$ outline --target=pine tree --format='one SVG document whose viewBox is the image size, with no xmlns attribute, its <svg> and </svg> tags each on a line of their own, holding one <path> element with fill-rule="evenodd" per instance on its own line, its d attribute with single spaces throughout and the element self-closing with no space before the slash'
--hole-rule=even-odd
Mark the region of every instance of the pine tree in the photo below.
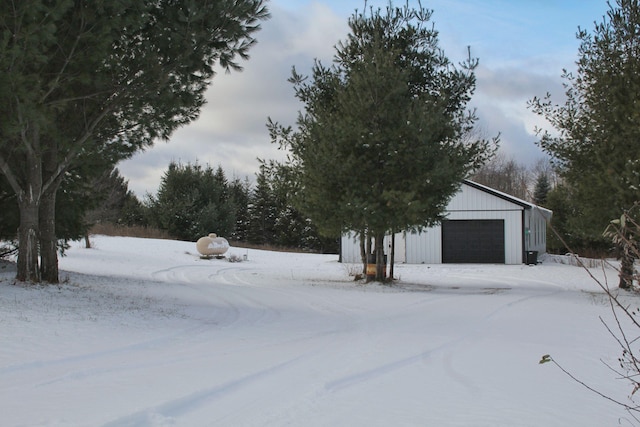
<svg viewBox="0 0 640 427">
<path fill-rule="evenodd" d="M 305 104 L 305 112 L 299 115 L 298 131 L 269 122 L 272 139 L 290 149 L 300 185 L 298 205 L 324 235 L 338 237 L 342 231 L 354 230 L 374 236 L 377 269 L 376 280 L 383 280 L 383 238 L 386 233 L 408 229 L 420 229 L 434 225 L 442 219 L 446 205 L 468 173 L 481 164 L 493 153 L 490 141 L 471 141 L 469 135 L 477 118 L 465 109 L 474 89 L 476 60 L 469 58 L 458 69 L 449 61 L 438 46 L 437 34 L 428 23 L 431 13 L 425 9 L 395 8 L 390 5 L 385 11 L 371 9 L 369 14 L 355 13 L 349 20 L 350 33 L 345 41 L 338 44 L 332 68 L 316 62 L 309 78 L 300 75 L 294 70 L 291 79 L 297 97 Z"/>
<path fill-rule="evenodd" d="M 55 212 L 56 198 L 67 173 L 82 165 L 87 156 L 101 156 L 108 167 L 160 139 L 167 139 L 175 129 L 194 120 L 205 101 L 205 92 L 219 64 L 228 70 L 239 69 L 236 58 L 246 59 L 260 21 L 269 16 L 261 0 L 199 2 L 190 0 L 120 1 L 21 0 L 0 2 L 0 67 L 3 71 L 0 90 L 0 169 L 16 196 L 20 217 L 17 280 L 57 282 Z M 38 267 L 42 258 L 42 272 Z"/>
<path fill-rule="evenodd" d="M 114 168 L 106 171 L 98 177 L 89 183 L 92 190 L 92 195 L 96 198 L 94 207 L 86 212 L 84 216 L 86 222 L 88 226 L 101 222 L 116 223 L 129 193 L 128 184 L 125 178 L 121 176 L 118 169 Z"/>
<path fill-rule="evenodd" d="M 184 165 L 172 162 L 162 178 L 157 195 L 149 199 L 150 220 L 153 225 L 168 232 L 172 236 L 180 239 L 193 241 L 205 235 L 214 232 L 221 236 L 228 236 L 232 234 L 235 223 L 235 208 L 232 200 L 225 196 L 228 192 L 226 177 L 219 167 L 219 173 L 215 173 L 210 166 L 204 168 L 197 163 Z"/>
<path fill-rule="evenodd" d="M 601 235 L 611 220 L 618 218 L 640 198 L 640 97 L 640 44 L 638 40 L 638 28 L 640 24 L 640 2 L 636 0 L 617 0 L 610 8 L 602 22 L 596 23 L 592 33 L 582 29 L 576 33 L 580 43 L 576 74 L 564 72 L 566 101 L 562 104 L 553 104 L 550 93 L 542 99 L 534 98 L 530 103 L 533 111 L 546 118 L 557 133 L 541 132 L 540 146 L 552 156 L 560 168 L 561 175 L 579 202 L 582 219 L 578 228 L 572 228 L 571 232 L 586 234 L 594 238 Z M 619 286 L 626 288 L 632 287 L 632 278 L 621 273 Z M 633 265 L 633 259 L 622 257 L 623 271 L 628 271 Z"/>
<path fill-rule="evenodd" d="M 229 185 L 229 197 L 235 209 L 235 215 L 236 220 L 234 229 L 230 236 L 232 240 L 239 241 L 248 241 L 249 217 L 249 201 L 251 185 L 247 177 L 244 181 L 243 181 L 238 178 L 234 178 Z"/>
<path fill-rule="evenodd" d="M 215 173 L 211 177 L 211 169 L 207 171 L 206 177 L 201 183 L 201 193 L 203 196 L 205 206 L 200 214 L 198 222 L 200 227 L 198 232 L 199 236 L 215 233 L 221 236 L 231 236 L 234 230 L 236 221 L 236 208 L 233 201 L 229 196 L 229 185 L 225 174 L 221 166 L 218 166 Z"/>
<path fill-rule="evenodd" d="M 0 223 L 0 240 L 12 241 L 16 240 L 19 223 L 19 216 L 18 205 L 15 194 L 12 190 L 9 184 L 4 177 L 0 174 L 0 213 L 2 211 Z"/>
<path fill-rule="evenodd" d="M 533 199 L 534 203 L 541 206 L 546 206 L 547 196 L 551 188 L 548 177 L 544 172 L 537 176 L 533 195 Z"/>
<path fill-rule="evenodd" d="M 147 226 L 149 225 L 147 208 L 144 205 L 130 189 L 125 196 L 125 199 L 121 210 L 117 219 L 117 224 L 125 226 Z"/>
<path fill-rule="evenodd" d="M 248 242 L 261 245 L 271 243 L 275 240 L 275 222 L 276 218 L 273 194 L 269 179 L 267 167 L 263 161 L 260 166 L 259 171 L 256 175 L 256 184 L 249 198 L 248 211 L 249 217 Z"/>
</svg>

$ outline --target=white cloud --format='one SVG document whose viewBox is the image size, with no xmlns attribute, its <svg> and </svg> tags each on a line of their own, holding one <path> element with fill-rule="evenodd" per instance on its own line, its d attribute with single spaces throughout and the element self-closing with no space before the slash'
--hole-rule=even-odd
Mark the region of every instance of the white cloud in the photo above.
<svg viewBox="0 0 640 427">
<path fill-rule="evenodd" d="M 270 141 L 266 126 L 268 116 L 285 125 L 293 125 L 302 106 L 295 98 L 292 86 L 288 81 L 293 66 L 303 74 L 307 74 L 316 58 L 328 65 L 335 53 L 334 46 L 348 34 L 347 19 L 356 8 L 362 8 L 364 1 L 306 1 L 272 0 L 269 4 L 272 16 L 257 35 L 258 43 L 250 52 L 251 58 L 243 64 L 245 71 L 217 74 L 206 96 L 208 101 L 197 121 L 175 132 L 169 143 L 159 142 L 152 148 L 120 164 L 121 173 L 129 180 L 129 187 L 141 196 L 147 192 L 155 194 L 162 175 L 171 161 L 208 163 L 215 167 L 221 165 L 228 175 L 253 179 L 259 165 L 257 158 L 282 159 L 283 155 Z M 488 138 L 501 132 L 501 150 L 521 162 L 533 162 L 543 155 L 535 144 L 534 126 L 547 124 L 526 107 L 527 100 L 550 91 L 558 101 L 563 93 L 560 77 L 563 68 L 572 68 L 578 50 L 574 35 L 578 24 L 591 14 L 595 20 L 601 15 L 588 10 L 526 2 L 451 0 L 435 0 L 426 6 L 435 9 L 433 20 L 440 35 L 440 44 L 454 64 L 466 57 L 466 45 L 472 45 L 472 55 L 480 57 L 480 66 L 477 70 L 477 88 L 471 106 L 477 108 L 481 127 Z M 368 5 L 386 7 L 386 0 L 370 0 Z"/>
<path fill-rule="evenodd" d="M 287 125 L 293 125 L 301 106 L 295 98 L 292 86 L 288 81 L 293 65 L 304 74 L 310 70 L 315 58 L 329 63 L 333 55 L 335 43 L 347 33 L 346 19 L 337 15 L 328 7 L 318 3 L 314 3 L 293 11 L 280 8 L 275 4 L 271 5 L 272 18 L 262 24 L 263 28 L 258 34 L 258 43 L 250 53 L 252 57 L 242 65 L 245 70 L 228 74 L 222 71 L 215 76 L 206 96 L 208 102 L 204 107 L 199 118 L 188 126 L 176 131 L 169 142 L 157 142 L 155 146 L 120 164 L 121 173 L 129 180 L 129 187 L 140 196 L 156 192 L 162 175 L 171 161 L 208 163 L 215 167 L 221 165 L 229 177 L 236 176 L 253 178 L 259 164 L 256 158 L 271 159 L 283 159 L 283 154 L 270 141 L 266 125 L 268 117 Z"/>
</svg>

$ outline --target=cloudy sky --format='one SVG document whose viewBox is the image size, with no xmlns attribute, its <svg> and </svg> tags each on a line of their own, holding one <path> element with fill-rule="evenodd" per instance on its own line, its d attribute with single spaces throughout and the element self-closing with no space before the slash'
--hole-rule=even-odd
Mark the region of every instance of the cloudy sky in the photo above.
<svg viewBox="0 0 640 427">
<path fill-rule="evenodd" d="M 327 64 L 331 61 L 335 45 L 346 37 L 348 19 L 356 9 L 362 10 L 365 0 L 272 0 L 268 2 L 271 18 L 263 24 L 249 61 L 243 63 L 244 71 L 227 74 L 221 72 L 215 77 L 207 94 L 208 102 L 197 121 L 175 132 L 169 142 L 160 141 L 153 147 L 118 165 L 122 175 L 129 180 L 129 186 L 139 197 L 156 193 L 162 176 L 171 161 L 187 162 L 222 166 L 228 177 L 254 180 L 259 164 L 258 159 L 283 159 L 284 155 L 270 141 L 265 124 L 268 118 L 292 126 L 302 105 L 295 99 L 291 84 L 287 82 L 292 66 L 306 75 L 316 58 Z M 573 70 L 579 44 L 575 37 L 578 27 L 592 30 L 594 21 L 601 21 L 608 8 L 605 0 L 422 0 L 423 6 L 433 10 L 432 21 L 439 32 L 440 46 L 454 63 L 464 60 L 468 45 L 481 64 L 476 71 L 477 87 L 470 107 L 477 108 L 480 130 L 487 138 L 501 133 L 501 153 L 521 163 L 530 164 L 545 156 L 535 144 L 534 127 L 546 124 L 526 108 L 527 100 L 549 92 L 562 100 L 562 68 Z M 389 3 L 385 0 L 368 0 L 368 6 L 384 7 Z M 394 5 L 403 5 L 405 0 L 395 0 Z M 418 0 L 410 0 L 410 4 L 418 4 Z"/>
</svg>

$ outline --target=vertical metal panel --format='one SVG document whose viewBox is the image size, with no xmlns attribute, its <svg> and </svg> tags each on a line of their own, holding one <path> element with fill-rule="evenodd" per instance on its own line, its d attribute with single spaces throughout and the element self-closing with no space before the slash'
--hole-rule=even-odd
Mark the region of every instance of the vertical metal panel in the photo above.
<svg viewBox="0 0 640 427">
<path fill-rule="evenodd" d="M 469 211 L 507 210 L 516 209 L 521 210 L 524 208 L 519 205 L 491 194 L 472 187 L 468 185 L 462 185 L 461 190 L 455 195 L 447 206 L 447 211 Z"/>
<path fill-rule="evenodd" d="M 341 239 L 342 261 L 344 263 L 361 263 L 360 243 L 359 238 L 355 233 L 351 232 L 342 235 Z M 395 240 L 395 263 L 405 263 L 407 250 L 406 245 L 405 232 L 396 233 Z M 386 249 L 386 255 L 390 254 L 391 248 L 391 240 L 389 236 L 385 236 L 384 245 Z"/>
<path fill-rule="evenodd" d="M 463 183 L 460 191 L 453 197 L 447 207 L 447 218 L 452 220 L 459 219 L 487 219 L 504 220 L 505 248 L 505 264 L 519 264 L 524 261 L 523 257 L 525 248 L 523 238 L 524 227 L 529 227 L 531 233 L 528 236 L 529 250 L 537 250 L 543 253 L 546 247 L 546 225 L 543 215 L 536 213 L 537 208 L 527 209 L 520 203 L 516 203 Z M 442 235 L 440 226 L 436 226 L 419 233 L 407 232 L 404 243 L 406 262 L 411 264 L 426 263 L 442 263 Z M 360 262 L 359 241 L 351 235 L 342 237 L 343 257 L 344 262 Z M 551 211 L 547 211 L 547 215 L 551 215 Z M 397 237 L 396 244 L 400 241 Z"/>
<path fill-rule="evenodd" d="M 395 245 L 394 262 L 395 264 L 406 263 L 406 251 L 405 232 L 395 233 Z M 391 253 L 391 235 L 385 235 L 384 242 L 385 254 L 390 255 Z"/>
<path fill-rule="evenodd" d="M 359 238 L 354 232 L 350 232 L 342 235 L 341 240 L 342 262 L 345 263 L 361 263 L 360 246 L 359 242 Z"/>
<path fill-rule="evenodd" d="M 395 242 L 394 263 L 398 264 L 402 263 L 406 263 L 406 243 L 405 232 L 401 232 L 399 233 L 395 233 Z M 386 254 L 391 254 L 391 240 L 390 236 L 385 236 L 385 242 L 387 250 Z"/>
<path fill-rule="evenodd" d="M 412 264 L 426 263 L 427 264 L 436 264 L 442 262 L 441 226 L 439 225 L 417 233 L 415 232 L 407 233 L 406 242 L 406 255 L 407 263 Z"/>
<path fill-rule="evenodd" d="M 538 251 L 541 254 L 546 252 L 546 227 L 547 229 L 546 219 L 539 209 L 533 208 L 525 212 L 525 227 L 527 227 L 529 231 L 527 237 L 526 250 Z"/>
</svg>

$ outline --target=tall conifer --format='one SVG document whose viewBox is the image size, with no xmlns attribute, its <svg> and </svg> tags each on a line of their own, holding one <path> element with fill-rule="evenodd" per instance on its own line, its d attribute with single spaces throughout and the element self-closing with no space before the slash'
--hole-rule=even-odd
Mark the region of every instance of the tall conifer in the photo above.
<svg viewBox="0 0 640 427">
<path fill-rule="evenodd" d="M 562 176 L 575 194 L 575 200 L 580 202 L 581 218 L 571 222 L 573 233 L 600 237 L 610 221 L 618 217 L 640 199 L 640 0 L 615 0 L 601 23 L 596 23 L 592 32 L 580 29 L 577 34 L 580 44 L 576 74 L 564 71 L 566 101 L 561 104 L 554 104 L 549 93 L 543 99 L 535 98 L 530 103 L 534 112 L 546 118 L 556 132 L 541 131 L 540 146 L 552 156 L 560 168 Z M 622 273 L 619 286 L 626 288 L 632 287 L 632 278 Z M 628 271 L 633 265 L 633 259 L 623 255 L 623 271 Z"/>
<path fill-rule="evenodd" d="M 469 135 L 477 118 L 465 108 L 475 88 L 474 70 L 478 62 L 470 57 L 456 68 L 438 46 L 437 32 L 428 24 L 432 11 L 389 5 L 385 10 L 377 9 L 354 14 L 349 20 L 350 33 L 345 41 L 338 44 L 332 67 L 326 67 L 316 61 L 310 77 L 301 76 L 294 70 L 291 79 L 297 96 L 306 106 L 298 118 L 298 131 L 270 122 L 272 138 L 288 148 L 300 182 L 298 204 L 324 234 L 336 236 L 347 229 L 369 234 L 375 238 L 376 280 L 383 280 L 383 239 L 386 233 L 407 229 L 417 230 L 434 225 L 442 219 L 445 207 L 469 172 L 482 163 L 492 154 L 492 141 L 470 140 Z"/>
</svg>

